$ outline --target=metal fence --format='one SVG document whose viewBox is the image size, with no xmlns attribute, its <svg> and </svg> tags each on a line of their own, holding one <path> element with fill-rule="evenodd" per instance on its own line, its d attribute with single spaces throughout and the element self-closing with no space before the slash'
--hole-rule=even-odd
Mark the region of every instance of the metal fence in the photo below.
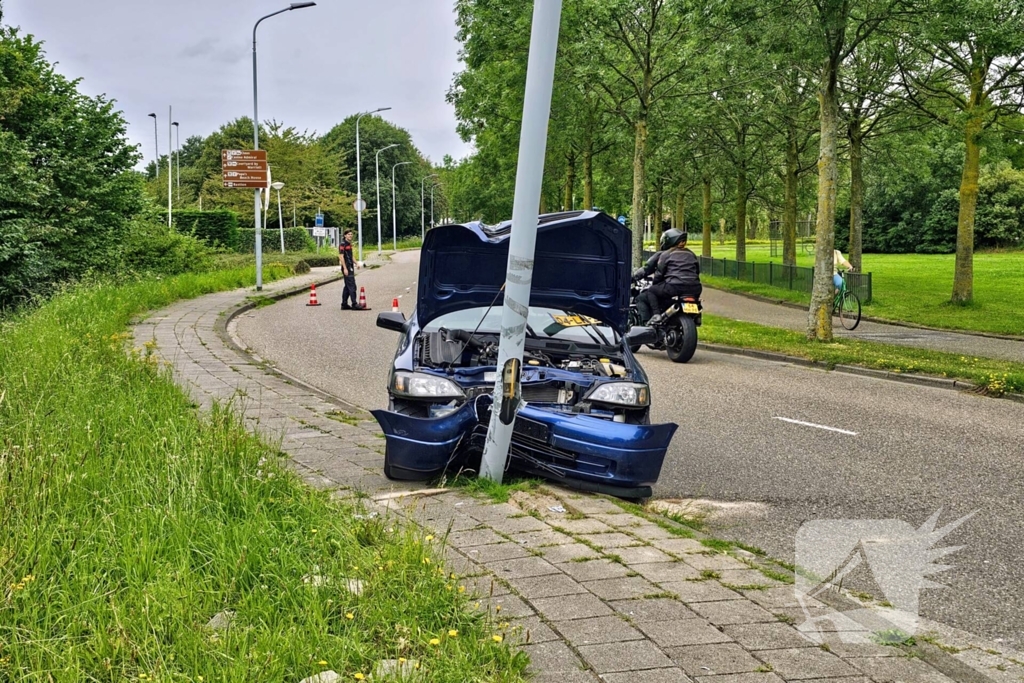
<svg viewBox="0 0 1024 683">
<path fill-rule="evenodd" d="M 771 262 L 767 263 L 747 262 L 720 258 L 709 258 L 700 256 L 701 274 L 716 277 L 723 277 L 810 293 L 812 291 L 814 267 L 790 266 Z M 870 302 L 872 297 L 872 273 L 847 273 L 847 287 L 854 291 L 863 303 Z"/>
</svg>

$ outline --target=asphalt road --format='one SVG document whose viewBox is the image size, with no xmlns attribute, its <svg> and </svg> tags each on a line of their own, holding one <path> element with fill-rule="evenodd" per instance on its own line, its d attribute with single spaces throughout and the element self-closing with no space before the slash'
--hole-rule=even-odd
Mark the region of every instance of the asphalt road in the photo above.
<svg viewBox="0 0 1024 683">
<path fill-rule="evenodd" d="M 654 494 L 663 498 L 699 498 L 740 504 L 709 519 L 713 532 L 759 546 L 778 558 L 793 561 L 796 534 L 802 522 L 825 519 L 899 519 L 917 528 L 941 508 L 940 527 L 974 511 L 974 516 L 936 545 L 963 545 L 962 549 L 944 559 L 954 569 L 930 578 L 948 587 L 921 591 L 922 615 L 1018 648 L 1024 645 L 1024 419 L 1024 405 L 943 390 L 702 351 L 687 365 L 675 365 L 662 353 L 645 350 L 638 354 L 651 379 L 655 421 L 674 421 L 680 425 Z M 370 408 L 386 405 L 385 380 L 397 341 L 397 334 L 375 328 L 376 312 L 390 309 L 393 297 L 401 296 L 401 310 L 412 311 L 418 253 L 404 252 L 385 268 L 359 274 L 373 312 L 341 312 L 341 283 L 319 288 L 321 308 L 308 308 L 301 296 L 249 313 L 238 321 L 237 333 L 248 346 L 280 368 L 342 399 Z"/>
</svg>

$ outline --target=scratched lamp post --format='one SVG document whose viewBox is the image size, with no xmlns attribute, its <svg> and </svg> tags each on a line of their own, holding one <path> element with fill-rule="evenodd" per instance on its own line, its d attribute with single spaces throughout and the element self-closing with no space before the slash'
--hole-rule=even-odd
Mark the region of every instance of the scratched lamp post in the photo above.
<svg viewBox="0 0 1024 683">
<path fill-rule="evenodd" d="M 520 404 L 520 373 L 525 343 L 526 325 L 529 310 L 537 229 L 537 209 L 540 200 L 562 1 L 558 0 L 535 0 L 534 5 L 514 201 L 498 357 L 493 406 L 481 463 L 480 476 L 501 483 L 506 466 L 514 420 Z"/>
</svg>

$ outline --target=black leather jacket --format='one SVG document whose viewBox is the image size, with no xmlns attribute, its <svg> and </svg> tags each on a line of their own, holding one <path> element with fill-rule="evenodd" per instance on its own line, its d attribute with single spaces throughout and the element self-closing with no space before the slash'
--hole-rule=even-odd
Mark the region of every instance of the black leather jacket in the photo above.
<svg viewBox="0 0 1024 683">
<path fill-rule="evenodd" d="M 687 248 L 659 251 L 651 257 L 643 268 L 645 277 L 653 275 L 652 280 L 653 284 L 665 283 L 670 286 L 687 285 L 695 284 L 700 282 L 700 265 L 698 257 Z"/>
</svg>

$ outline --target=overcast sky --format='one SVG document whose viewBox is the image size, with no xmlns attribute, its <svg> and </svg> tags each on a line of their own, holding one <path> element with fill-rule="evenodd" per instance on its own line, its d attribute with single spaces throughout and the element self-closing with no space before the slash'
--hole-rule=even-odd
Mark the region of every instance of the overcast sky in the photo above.
<svg viewBox="0 0 1024 683">
<path fill-rule="evenodd" d="M 161 155 L 167 152 L 168 105 L 173 105 L 182 140 L 193 134 L 207 135 L 230 119 L 252 115 L 251 27 L 259 17 L 288 5 L 288 0 L 2 0 L 5 24 L 17 26 L 43 40 L 49 61 L 59 62 L 58 70 L 67 76 L 83 78 L 81 89 L 89 95 L 105 94 L 116 99 L 125 116 L 131 141 L 140 144 L 146 161 L 153 158 L 153 130 L 149 112 L 159 113 Z M 447 153 L 458 159 L 472 151 L 456 134 L 454 112 L 444 99 L 454 73 L 459 70 L 453 0 L 319 0 L 316 7 L 284 13 L 262 23 L 258 35 L 260 120 L 276 119 L 298 128 L 323 133 L 352 113 L 387 106 L 394 108 L 383 116 L 410 132 L 417 147 L 435 163 Z"/>
</svg>

